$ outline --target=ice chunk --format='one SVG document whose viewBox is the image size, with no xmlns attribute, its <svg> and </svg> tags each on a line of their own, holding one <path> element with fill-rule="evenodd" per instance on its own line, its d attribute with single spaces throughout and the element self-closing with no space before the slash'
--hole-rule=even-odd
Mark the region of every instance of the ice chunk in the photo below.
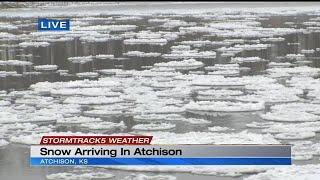
<svg viewBox="0 0 320 180">
<path fill-rule="evenodd" d="M 320 165 L 318 164 L 310 164 L 308 165 L 294 165 L 281 167 L 273 168 L 262 173 L 260 173 L 256 175 L 252 175 L 244 179 L 247 180 L 274 180 L 293 179 L 319 179 L 320 177 Z"/>
<path fill-rule="evenodd" d="M 99 172 L 81 173 L 82 174 L 67 172 L 63 172 L 65 173 L 60 173 L 50 174 L 46 176 L 46 179 L 51 180 L 85 180 L 102 179 L 107 179 L 114 178 L 114 175 L 107 173 Z"/>
<path fill-rule="evenodd" d="M 262 110 L 265 108 L 264 103 L 265 102 L 249 103 L 234 102 L 222 101 L 203 101 L 199 102 L 191 102 L 185 106 L 186 110 L 191 112 L 198 111 L 218 112 L 237 112 L 256 111 Z"/>
<path fill-rule="evenodd" d="M 148 124 L 138 124 L 132 127 L 133 130 L 139 130 L 154 131 L 158 131 L 171 129 L 175 128 L 175 125 L 174 124 L 166 123 L 152 123 Z"/>
</svg>

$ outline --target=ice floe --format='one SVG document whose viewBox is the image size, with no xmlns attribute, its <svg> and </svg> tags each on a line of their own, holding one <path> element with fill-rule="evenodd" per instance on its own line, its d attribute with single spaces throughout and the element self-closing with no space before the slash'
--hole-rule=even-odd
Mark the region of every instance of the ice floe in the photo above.
<svg viewBox="0 0 320 180">
<path fill-rule="evenodd" d="M 201 62 L 194 59 L 187 59 L 189 60 L 175 61 L 171 61 L 164 63 L 157 63 L 153 65 L 156 67 L 164 67 L 173 68 L 177 70 L 185 70 L 196 69 L 201 67 L 205 65 Z"/>
<path fill-rule="evenodd" d="M 9 144 L 10 143 L 3 139 L 0 139 L 0 147 L 1 147 L 5 146 Z"/>
<path fill-rule="evenodd" d="M 320 165 L 316 164 L 311 164 L 307 165 L 294 165 L 269 169 L 265 172 L 260 173 L 255 175 L 252 175 L 244 179 L 247 180 L 274 180 L 293 179 L 318 179 L 320 176 Z"/>
<path fill-rule="evenodd" d="M 137 130 L 142 131 L 140 130 L 151 131 L 158 131 L 171 129 L 175 128 L 175 124 L 163 123 L 158 123 L 160 124 L 155 123 L 151 123 L 149 124 L 138 124 L 133 126 L 132 128 L 133 130 Z"/>
<path fill-rule="evenodd" d="M 192 112 L 196 112 L 200 111 L 207 112 L 238 112 L 257 111 L 265 109 L 264 102 L 250 103 L 246 103 L 226 101 L 201 101 L 199 102 L 191 102 L 185 106 L 186 110 Z"/>
<path fill-rule="evenodd" d="M 176 177 L 171 175 L 153 175 L 137 174 L 131 174 L 128 176 L 124 177 L 124 179 L 122 180 L 176 180 Z"/>
<path fill-rule="evenodd" d="M 46 175 L 46 179 L 51 180 L 85 180 L 102 179 L 108 179 L 116 177 L 113 174 L 100 172 L 81 173 L 79 174 L 77 173 L 65 172 L 63 173 L 58 173 Z"/>
</svg>

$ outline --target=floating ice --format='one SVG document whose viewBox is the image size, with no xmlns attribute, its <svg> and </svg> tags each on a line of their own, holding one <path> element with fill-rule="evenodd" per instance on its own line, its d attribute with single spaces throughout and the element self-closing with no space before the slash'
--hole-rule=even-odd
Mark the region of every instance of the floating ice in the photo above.
<svg viewBox="0 0 320 180">
<path fill-rule="evenodd" d="M 126 44 L 132 45 L 137 44 L 143 44 L 158 45 L 162 46 L 166 44 L 167 44 L 167 39 L 166 39 L 160 38 L 162 39 L 127 39 L 123 41 L 125 45 Z"/>
<path fill-rule="evenodd" d="M 289 59 L 291 59 L 300 60 L 305 58 L 305 55 L 303 54 L 287 54 L 285 57 Z"/>
<path fill-rule="evenodd" d="M 166 123 L 151 123 L 149 124 L 138 124 L 132 127 L 133 130 L 146 131 L 156 131 L 167 130 L 175 128 L 175 125 L 174 124 Z"/>
<path fill-rule="evenodd" d="M 178 51 L 172 51 L 171 54 L 163 54 L 162 56 L 163 58 L 172 59 L 178 59 L 195 58 L 203 58 L 208 59 L 217 57 L 216 56 L 216 52 L 212 51 L 202 51 L 198 52 L 194 51 L 182 51 L 176 52 Z"/>
<path fill-rule="evenodd" d="M 186 110 L 192 112 L 202 111 L 215 112 L 237 112 L 256 111 L 262 110 L 265 108 L 264 103 L 265 102 L 249 103 L 234 102 L 222 101 L 202 101 L 198 102 L 191 102 L 185 106 Z"/>
<path fill-rule="evenodd" d="M 37 66 L 33 66 L 36 71 L 53 71 L 58 69 L 58 66 L 56 65 L 39 65 Z"/>
<path fill-rule="evenodd" d="M 273 122 L 259 122 L 253 121 L 255 122 L 252 122 L 248 124 L 246 124 L 246 127 L 251 128 L 255 128 L 262 129 L 267 128 L 274 124 Z"/>
<path fill-rule="evenodd" d="M 191 132 L 179 134 L 175 133 L 167 132 L 162 132 L 158 131 L 156 132 L 152 132 L 151 134 L 146 132 L 145 134 L 147 135 L 149 134 L 153 136 L 152 144 L 279 144 L 279 141 L 275 139 L 271 134 L 260 134 L 252 133 L 245 131 L 240 132 L 236 133 L 227 133 L 205 132 Z"/>
<path fill-rule="evenodd" d="M 171 175 L 153 175 L 137 174 L 131 174 L 131 175 L 124 177 L 124 179 L 122 180 L 176 180 L 176 177 L 175 177 Z"/>
<path fill-rule="evenodd" d="M 59 96 L 68 96 L 72 95 L 87 96 L 101 96 L 114 97 L 118 97 L 122 94 L 119 92 L 114 92 L 107 88 L 63 88 L 59 89 L 54 89 L 50 90 L 50 92 L 52 95 Z"/>
<path fill-rule="evenodd" d="M 79 56 L 81 57 L 69 57 L 68 60 L 69 61 L 73 63 L 78 63 L 83 64 L 88 62 L 93 61 L 93 57 L 91 56 L 81 56 L 83 57 Z"/>
<path fill-rule="evenodd" d="M 0 147 L 1 147 L 5 146 L 9 144 L 10 143 L 3 139 L 0 139 Z"/>
<path fill-rule="evenodd" d="M 248 176 L 250 177 L 245 178 L 245 180 L 274 180 L 293 179 L 306 179 L 304 180 L 311 179 L 319 179 L 320 175 L 320 165 L 316 164 L 310 164 L 308 165 L 295 165 L 280 167 L 270 169 L 265 172 L 254 175 Z"/>
<path fill-rule="evenodd" d="M 208 127 L 208 130 L 213 132 L 217 132 L 228 131 L 233 130 L 235 129 L 231 129 L 227 127 L 215 126 L 211 127 Z"/>
<path fill-rule="evenodd" d="M 315 115 L 310 113 L 298 111 L 288 110 L 285 111 L 281 109 L 280 110 L 269 112 L 268 112 L 265 114 L 261 114 L 260 117 L 265 120 L 274 121 L 294 122 L 312 121 L 316 121 L 320 120 L 320 116 Z"/>
<path fill-rule="evenodd" d="M 90 105 L 110 104 L 114 104 L 116 103 L 123 102 L 123 100 L 119 98 L 113 97 L 98 96 L 96 97 L 69 97 L 64 100 L 63 103 L 70 104 Z"/>
<path fill-rule="evenodd" d="M 95 78 L 99 76 L 99 73 L 95 72 L 83 72 L 81 73 L 76 73 L 76 77 L 77 76 L 81 78 Z"/>
<path fill-rule="evenodd" d="M 30 66 L 34 63 L 26 61 L 14 60 L 6 60 L 4 61 L 0 60 L 0 65 L 5 65 L 20 66 Z"/>
<path fill-rule="evenodd" d="M 177 61 L 171 61 L 164 63 L 157 63 L 153 65 L 156 67 L 164 67 L 173 68 L 177 70 L 185 70 L 196 69 L 201 67 L 205 65 L 201 62 L 194 59 L 187 59 L 189 60 Z"/>
<path fill-rule="evenodd" d="M 89 122 L 85 123 L 81 123 L 80 127 L 86 128 L 94 130 L 108 130 L 121 129 L 125 129 L 126 127 L 126 126 L 122 120 L 120 123 L 109 122 L 103 121 L 105 122 L 93 122 L 95 123 Z"/>
<path fill-rule="evenodd" d="M 135 25 L 96 25 L 92 26 L 75 26 L 71 29 L 74 31 L 129 31 L 134 30 L 138 27 Z"/>
<path fill-rule="evenodd" d="M 131 57 L 131 56 L 134 57 L 157 57 L 161 55 L 161 53 L 151 52 L 147 53 L 139 51 L 128 51 L 127 53 L 123 53 L 123 55 Z"/>
<path fill-rule="evenodd" d="M 291 139 L 289 140 L 296 139 L 306 139 L 310 138 L 315 137 L 315 133 L 313 132 L 290 132 L 288 133 L 280 133 L 275 135 L 275 138 L 278 139 Z"/>
<path fill-rule="evenodd" d="M 51 45 L 47 42 L 21 42 L 23 43 L 19 43 L 19 46 L 24 48 L 29 47 L 45 47 Z"/>
<path fill-rule="evenodd" d="M 68 172 L 66 172 L 62 173 L 50 174 L 46 176 L 46 179 L 51 180 L 84 180 L 101 179 L 107 179 L 114 178 L 114 175 L 108 173 L 98 172 L 82 173 L 80 174 Z"/>
<path fill-rule="evenodd" d="M 60 124 L 72 124 L 89 123 L 93 123 L 93 124 L 97 122 L 101 122 L 102 120 L 99 118 L 93 118 L 82 116 L 73 116 L 75 117 L 62 118 L 57 120 L 57 123 Z"/>
<path fill-rule="evenodd" d="M 266 42 L 280 42 L 285 40 L 285 38 L 279 37 L 271 37 L 267 38 L 261 38 L 261 41 Z"/>
<path fill-rule="evenodd" d="M 198 91 L 198 94 L 197 99 L 200 100 L 217 100 L 230 99 L 235 98 L 234 96 L 244 95 L 243 94 L 243 92 L 238 90 L 233 90 L 221 89 L 217 90 L 213 89 L 209 89 L 211 90 Z"/>
<path fill-rule="evenodd" d="M 315 50 L 313 49 L 302 49 L 301 52 L 303 54 L 311 54 L 315 52 Z"/>
<path fill-rule="evenodd" d="M 253 62 L 264 62 L 268 61 L 259 57 L 234 57 L 232 58 L 231 59 L 231 63 L 238 63 Z"/>
<path fill-rule="evenodd" d="M 216 75 L 206 75 L 202 76 L 198 75 L 200 76 L 196 76 L 192 82 L 192 85 L 195 86 L 204 86 L 221 87 L 226 87 L 243 88 L 245 84 L 246 83 L 240 82 L 238 78 L 226 78 L 222 76 Z"/>
</svg>

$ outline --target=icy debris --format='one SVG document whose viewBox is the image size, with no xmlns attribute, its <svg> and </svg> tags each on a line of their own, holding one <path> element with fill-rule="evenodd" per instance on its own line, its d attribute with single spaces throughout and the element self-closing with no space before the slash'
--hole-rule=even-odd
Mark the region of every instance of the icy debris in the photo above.
<svg viewBox="0 0 320 180">
<path fill-rule="evenodd" d="M 271 37 L 267 38 L 261 38 L 261 41 L 266 42 L 281 42 L 285 40 L 285 38 L 279 37 Z"/>
<path fill-rule="evenodd" d="M 232 58 L 231 59 L 231 63 L 239 63 L 254 62 L 264 62 L 268 61 L 259 57 L 234 57 Z"/>
<path fill-rule="evenodd" d="M 199 111 L 218 112 L 237 112 L 256 111 L 262 110 L 265 108 L 264 103 L 265 102 L 249 103 L 234 102 L 222 101 L 201 101 L 199 102 L 191 102 L 185 106 L 186 110 L 191 112 L 195 111 Z"/>
<path fill-rule="evenodd" d="M 195 118 L 182 118 L 181 121 L 196 125 L 205 124 L 210 124 L 211 122 L 207 120 Z M 169 120 L 167 119 L 166 119 L 164 120 Z"/>
<path fill-rule="evenodd" d="M 238 80 L 241 80 L 238 78 L 225 78 L 224 76 L 216 75 L 202 75 L 204 76 L 198 75 L 200 76 L 196 76 L 192 82 L 192 85 L 195 86 L 203 86 L 222 87 L 234 87 L 243 88 L 245 84 L 244 82 Z"/>
<path fill-rule="evenodd" d="M 219 176 L 224 176 L 237 177 L 245 174 L 249 174 L 263 172 L 272 167 L 268 166 L 236 166 L 184 166 L 166 166 L 160 165 L 162 166 L 151 166 L 147 167 L 137 166 L 104 166 L 104 168 L 122 170 L 132 171 L 153 172 L 161 172 L 168 173 L 170 172 L 175 173 L 188 173 L 204 175 Z"/>
<path fill-rule="evenodd" d="M 30 66 L 34 63 L 28 61 L 12 60 L 6 60 L 4 61 L 0 60 L 0 65 L 4 65 L 19 66 Z"/>
<path fill-rule="evenodd" d="M 144 131 L 156 131 L 167 130 L 175 128 L 175 124 L 165 123 L 151 123 L 149 124 L 138 124 L 133 126 L 132 128 L 133 130 Z"/>
<path fill-rule="evenodd" d="M 178 45 L 176 46 L 172 46 L 169 48 L 173 51 L 181 51 L 179 52 L 184 51 L 190 51 L 191 49 L 192 48 L 188 45 Z"/>
<path fill-rule="evenodd" d="M 306 112 L 311 113 L 316 115 L 320 115 L 320 104 L 316 104 L 306 103 L 299 102 L 295 103 L 291 103 L 275 105 L 271 107 L 271 110 L 274 111 L 289 111 Z"/>
<path fill-rule="evenodd" d="M 98 172 L 82 173 L 80 174 L 68 172 L 66 172 L 62 173 L 50 174 L 46 176 L 46 179 L 51 180 L 85 180 L 102 179 L 107 179 L 114 178 L 114 175 L 108 173 Z"/>
<path fill-rule="evenodd" d="M 87 128 L 93 130 L 110 130 L 119 129 L 123 129 L 127 128 L 123 121 L 119 122 L 121 123 L 108 122 L 104 121 L 105 122 L 93 122 L 95 123 L 89 122 L 85 123 L 81 123 L 80 127 Z"/>
<path fill-rule="evenodd" d="M 10 143 L 3 139 L 0 139 L 0 147 L 1 147 L 5 146 L 9 144 Z"/>
<path fill-rule="evenodd" d="M 112 110 L 98 109 L 94 109 L 96 110 L 83 111 L 84 115 L 94 117 L 101 117 L 112 116 L 125 115 L 131 112 L 128 112 L 130 111 L 125 112 L 117 110 Z"/>
<path fill-rule="evenodd" d="M 98 54 L 100 55 L 96 55 L 95 58 L 100 59 L 110 59 L 114 58 L 114 55 L 112 54 Z"/>
<path fill-rule="evenodd" d="M 305 58 L 305 55 L 303 54 L 287 54 L 285 57 L 289 59 L 291 59 L 300 60 Z"/>
<path fill-rule="evenodd" d="M 315 155 L 319 152 L 317 152 L 317 148 L 314 147 L 314 145 L 318 146 L 320 144 L 315 144 L 311 141 L 307 141 L 303 140 L 304 141 L 294 141 L 289 144 L 292 144 L 292 157 L 295 161 L 300 160 L 310 160 L 314 157 L 312 156 Z"/>
<path fill-rule="evenodd" d="M 312 54 L 316 51 L 313 49 L 302 49 L 301 52 L 303 54 Z"/>
<path fill-rule="evenodd" d="M 312 121 L 316 121 L 320 120 L 320 116 L 315 115 L 310 113 L 297 111 L 289 110 L 283 111 L 285 110 L 279 109 L 281 110 L 271 111 L 273 112 L 268 112 L 265 114 L 261 114 L 260 117 L 265 120 L 273 121 L 294 122 Z"/>
<path fill-rule="evenodd" d="M 287 68 L 293 66 L 295 65 L 289 62 L 282 62 L 284 63 L 278 62 L 270 62 L 268 65 L 269 68 L 282 67 Z"/>
<path fill-rule="evenodd" d="M 315 132 L 288 132 L 286 133 L 280 133 L 275 135 L 275 138 L 278 139 L 285 139 L 289 140 L 288 139 L 292 140 L 299 139 L 306 139 L 315 137 Z"/>
<path fill-rule="evenodd" d="M 172 59 L 179 59 L 196 58 L 204 58 L 206 59 L 211 58 L 215 58 L 216 56 L 216 52 L 212 51 L 200 51 L 200 52 L 189 50 L 191 51 L 172 51 L 171 54 L 163 54 L 162 56 L 163 58 Z"/>
<path fill-rule="evenodd" d="M 251 128 L 264 129 L 269 127 L 273 125 L 275 123 L 271 122 L 258 122 L 254 121 L 245 125 L 247 126 L 245 127 Z"/>
<path fill-rule="evenodd" d="M 133 21 L 142 20 L 143 18 L 144 17 L 136 16 L 123 16 L 119 17 L 113 19 L 116 21 Z"/>
<path fill-rule="evenodd" d="M 161 55 L 161 53 L 151 52 L 147 53 L 139 51 L 128 51 L 127 53 L 123 53 L 123 55 L 131 57 L 157 57 Z"/>
<path fill-rule="evenodd" d="M 77 76 L 81 78 L 95 78 L 99 76 L 99 73 L 95 72 L 83 72 L 81 73 L 76 73 L 76 77 Z"/>
<path fill-rule="evenodd" d="M 63 103 L 70 104 L 90 105 L 110 104 L 113 104 L 123 102 L 123 100 L 119 98 L 113 97 L 98 96 L 96 97 L 69 97 L 64 100 Z"/>
<path fill-rule="evenodd" d="M 21 42 L 23 43 L 19 43 L 19 46 L 24 48 L 29 47 L 46 47 L 50 45 L 48 42 Z"/>
<path fill-rule="evenodd" d="M 55 136 L 75 136 L 84 135 L 88 135 L 90 134 L 86 134 L 79 132 L 74 132 L 76 133 L 70 132 L 48 132 L 42 133 L 44 132 L 39 132 L 31 131 L 31 134 L 24 134 L 13 136 L 10 138 L 10 142 L 22 144 L 31 145 L 39 145 L 42 137 L 46 135 Z M 91 134 L 94 135 L 98 135 L 96 134 Z"/>
<path fill-rule="evenodd" d="M 230 130 L 232 131 L 233 130 L 235 129 L 229 129 L 231 128 L 218 126 L 214 126 L 212 127 L 208 127 L 208 130 L 214 132 L 231 131 Z"/>
<path fill-rule="evenodd" d="M 319 128 L 320 122 L 316 121 L 318 122 L 312 122 L 294 123 L 288 123 L 284 124 L 280 123 L 274 123 L 270 124 L 262 130 L 262 132 L 273 133 L 289 133 L 308 132 L 320 132 L 320 126 Z"/>
<path fill-rule="evenodd" d="M 279 144 L 279 141 L 275 139 L 271 134 L 260 134 L 252 133 L 245 131 L 234 133 L 229 133 L 231 132 L 226 133 L 208 132 L 191 132 L 179 134 L 175 133 L 167 132 L 162 132 L 158 131 L 156 132 L 152 132 L 153 139 L 152 144 Z M 147 131 L 145 134 L 148 135 Z"/>
<path fill-rule="evenodd" d="M 135 25 L 96 25 L 92 26 L 75 26 L 71 29 L 74 31 L 129 31 L 134 30 L 138 27 Z"/>
<path fill-rule="evenodd" d="M 172 61 L 161 63 L 157 63 L 153 65 L 156 67 L 164 67 L 173 68 L 177 70 L 187 70 L 196 69 L 201 67 L 205 65 L 201 62 L 194 59 L 187 59 L 189 60 L 176 61 Z"/>
<path fill-rule="evenodd" d="M 201 47 L 203 46 L 210 45 L 214 44 L 214 42 L 207 40 L 200 40 L 196 41 L 181 41 L 180 43 L 181 45 L 185 45 L 197 47 Z"/>
<path fill-rule="evenodd" d="M 36 71 L 53 71 L 58 69 L 58 66 L 56 65 L 39 65 L 37 66 L 33 66 Z"/>
<path fill-rule="evenodd" d="M 257 27 L 255 26 L 260 26 L 261 24 L 260 22 L 254 21 L 243 21 L 239 22 L 235 21 L 232 21 L 228 22 L 224 22 L 212 23 L 208 25 L 212 28 L 223 29 L 247 29 L 251 28 L 253 29 Z"/>
<path fill-rule="evenodd" d="M 186 26 L 193 26 L 197 24 L 193 22 L 188 22 L 190 23 L 180 20 L 169 20 L 167 21 L 163 24 L 160 26 L 167 28 L 181 27 Z"/>
<path fill-rule="evenodd" d="M 218 90 L 212 89 L 208 90 L 201 90 L 197 92 L 198 94 L 197 99 L 200 100 L 220 100 L 233 99 L 237 96 L 243 95 L 243 92 L 238 90 L 234 90 L 220 89 Z"/>
<path fill-rule="evenodd" d="M 73 124 L 88 123 L 92 123 L 101 122 L 103 121 L 99 118 L 93 118 L 82 116 L 72 116 L 74 117 L 62 118 L 57 120 L 57 123 L 60 124 Z"/>
<path fill-rule="evenodd" d="M 293 179 L 303 179 L 307 180 L 315 179 L 319 179 L 320 175 L 320 165 L 318 164 L 310 164 L 308 165 L 295 165 L 280 167 L 270 169 L 265 172 L 254 175 L 248 176 L 250 177 L 245 178 L 245 180 L 274 180 Z"/>
<path fill-rule="evenodd" d="M 175 177 L 171 175 L 153 175 L 137 174 L 131 174 L 131 175 L 124 177 L 124 179 L 122 180 L 176 180 L 176 177 Z"/>
<path fill-rule="evenodd" d="M 168 40 L 167 42 L 167 39 L 162 38 L 160 39 L 126 39 L 123 41 L 125 45 L 126 44 L 132 45 L 139 44 L 143 44 L 158 45 L 162 46 L 167 44 Z"/>
<path fill-rule="evenodd" d="M 55 96 L 73 96 L 71 95 L 88 96 L 101 96 L 114 97 L 118 97 L 122 94 L 120 92 L 116 92 L 112 91 L 108 88 L 62 88 L 58 89 L 54 89 L 50 90 L 50 93 Z"/>
<path fill-rule="evenodd" d="M 320 70 L 317 68 L 310 67 L 306 66 L 298 66 L 300 67 L 284 68 L 272 68 L 265 70 L 272 75 L 272 74 L 285 73 L 289 74 L 291 76 L 295 75 L 306 76 L 314 76 L 319 74 L 320 72 Z"/>
<path fill-rule="evenodd" d="M 78 57 L 69 57 L 68 60 L 69 61 L 73 63 L 78 63 L 83 64 L 88 62 L 93 61 L 93 56 L 82 56 Z"/>
<path fill-rule="evenodd" d="M 267 103 L 278 103 L 295 102 L 300 100 L 300 99 L 296 94 L 291 91 L 280 89 L 265 89 L 265 91 L 257 91 L 256 94 L 250 94 L 242 96 L 235 97 L 235 99 L 240 101 L 247 102 L 258 102 L 263 101 Z"/>
<path fill-rule="evenodd" d="M 0 98 L 0 107 L 3 106 L 7 106 L 11 105 L 11 102 L 10 101 L 2 100 Z"/>
</svg>

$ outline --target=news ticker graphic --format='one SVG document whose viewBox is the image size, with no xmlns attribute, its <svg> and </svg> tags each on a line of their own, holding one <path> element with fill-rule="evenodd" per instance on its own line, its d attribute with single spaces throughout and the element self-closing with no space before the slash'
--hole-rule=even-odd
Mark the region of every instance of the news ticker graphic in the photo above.
<svg viewBox="0 0 320 180">
<path fill-rule="evenodd" d="M 291 145 L 198 145 L 194 144 L 186 145 L 150 145 L 152 136 L 80 136 L 59 136 L 47 136 L 42 138 L 40 145 L 31 146 L 30 155 L 30 166 L 73 166 L 118 165 L 291 165 Z M 120 144 L 112 143 L 114 139 L 119 139 Z M 88 144 L 89 139 L 96 139 L 94 143 Z M 147 139 L 151 140 L 146 143 Z M 87 142 L 83 144 L 79 142 Z M 56 139 L 55 144 L 53 139 Z"/>
<path fill-rule="evenodd" d="M 103 145 L 114 144 L 118 145 L 129 144 L 150 144 L 152 139 L 152 136 L 43 136 L 41 139 L 40 144 L 43 145 Z"/>
</svg>

